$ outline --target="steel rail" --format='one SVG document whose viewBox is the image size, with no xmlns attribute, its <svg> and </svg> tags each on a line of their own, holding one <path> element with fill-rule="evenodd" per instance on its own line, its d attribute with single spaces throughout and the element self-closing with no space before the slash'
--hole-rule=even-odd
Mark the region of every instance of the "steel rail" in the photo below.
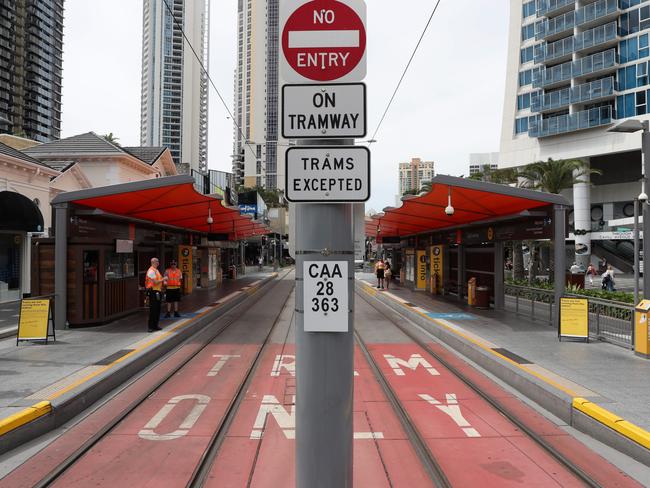
<svg viewBox="0 0 650 488">
<path fill-rule="evenodd" d="M 228 431 L 238 412 L 241 404 L 244 400 L 249 387 L 261 362 L 264 353 L 269 345 L 271 336 L 276 327 L 291 295 L 291 291 L 284 301 L 279 313 L 276 317 L 254 359 L 239 386 L 236 393 L 231 400 L 226 410 L 226 413 L 218 428 L 214 433 L 207 447 L 186 486 L 190 488 L 202 487 L 208 478 L 214 462 L 225 439 Z M 286 345 L 287 338 L 289 333 L 289 326 L 284 344 Z M 292 320 L 295 313 L 296 312 L 292 312 Z"/>
<path fill-rule="evenodd" d="M 410 417 L 406 411 L 375 360 L 370 353 L 365 343 L 356 329 L 354 333 L 357 341 L 364 356 L 368 362 L 374 374 L 384 393 L 387 397 L 408 437 L 414 449 L 424 468 L 436 487 L 443 488 L 449 488 L 452 486 L 441 467 L 427 446 L 425 441 L 415 427 Z"/>
<path fill-rule="evenodd" d="M 137 408 L 146 401 L 152 393 L 159 389 L 219 336 L 231 326 L 240 320 L 240 316 L 235 313 L 236 311 L 250 306 L 249 300 L 245 300 L 224 315 L 229 319 L 205 340 L 203 345 L 184 359 L 133 401 L 111 420 L 102 427 L 92 436 L 48 474 L 35 484 L 33 488 L 45 488 L 51 486 L 79 460 L 104 438 L 120 423 L 124 420 Z M 168 358 L 182 347 L 189 343 L 206 330 L 206 325 L 159 360 L 155 364 Z M 117 395 L 126 388 L 139 380 L 152 369 L 148 368 L 121 387 L 116 393 Z M 268 287 L 258 290 L 264 292 L 256 298 L 258 299 L 267 294 L 286 278 L 288 273 Z M 112 394 L 111 398 L 97 408 L 100 408 L 116 396 Z M 248 297 L 253 298 L 257 293 Z"/>
<path fill-rule="evenodd" d="M 518 417 L 492 397 L 448 361 L 437 353 L 423 341 L 412 331 L 392 318 L 384 310 L 377 306 L 378 300 L 371 301 L 368 293 L 356 290 L 363 300 L 385 317 L 415 343 L 423 349 L 489 404 L 505 417 L 581 481 L 590 487 L 599 488 L 603 485 L 594 480 L 591 476 L 560 452 Z M 409 323 L 418 330 L 437 342 L 439 340 L 423 327 L 413 321 L 401 312 L 391 309 L 396 314 L 400 316 L 405 323 Z M 382 303 L 383 307 L 389 307 Z"/>
</svg>

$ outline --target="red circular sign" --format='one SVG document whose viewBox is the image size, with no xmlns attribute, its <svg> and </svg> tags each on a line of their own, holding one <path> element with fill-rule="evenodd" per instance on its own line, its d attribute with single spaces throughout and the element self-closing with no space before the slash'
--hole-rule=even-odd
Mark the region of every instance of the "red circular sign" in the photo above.
<svg viewBox="0 0 650 488">
<path fill-rule="evenodd" d="M 330 0 L 313 0 L 301 6 L 293 12 L 286 22 L 282 35 L 282 49 L 288 64 L 300 75 L 311 80 L 320 81 L 332 81 L 342 78 L 355 69 L 364 56 L 366 45 L 366 33 L 362 19 L 351 7 L 341 2 Z"/>
</svg>

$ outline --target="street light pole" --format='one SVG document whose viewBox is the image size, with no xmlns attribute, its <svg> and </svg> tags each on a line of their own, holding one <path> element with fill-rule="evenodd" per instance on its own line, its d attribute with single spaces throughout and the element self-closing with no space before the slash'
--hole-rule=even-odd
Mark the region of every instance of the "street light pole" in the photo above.
<svg viewBox="0 0 650 488">
<path fill-rule="evenodd" d="M 640 262 L 639 255 L 640 251 L 639 232 L 639 203 L 638 198 L 634 198 L 634 229 L 633 233 L 634 239 L 634 303 L 638 302 L 639 298 L 639 289 L 640 267 Z"/>
<path fill-rule="evenodd" d="M 643 285 L 643 299 L 650 299 L 650 273 L 645 273 L 645 264 L 646 256 L 650 255 L 650 244 L 649 240 L 650 232 L 650 209 L 648 205 L 646 190 L 647 186 L 647 161 L 650 149 L 650 138 L 649 121 L 643 121 L 642 144 L 642 194 L 639 199 L 642 207 L 643 225 L 642 223 L 643 233 L 643 250 L 644 262 Z"/>
</svg>

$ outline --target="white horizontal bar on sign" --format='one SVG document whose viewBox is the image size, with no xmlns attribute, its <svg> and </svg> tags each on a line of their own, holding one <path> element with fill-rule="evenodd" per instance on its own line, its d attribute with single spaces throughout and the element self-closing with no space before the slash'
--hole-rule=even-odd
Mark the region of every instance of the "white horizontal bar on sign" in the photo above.
<svg viewBox="0 0 650 488">
<path fill-rule="evenodd" d="M 289 31 L 289 48 L 320 48 L 359 47 L 359 30 L 324 30 L 320 31 Z"/>
</svg>

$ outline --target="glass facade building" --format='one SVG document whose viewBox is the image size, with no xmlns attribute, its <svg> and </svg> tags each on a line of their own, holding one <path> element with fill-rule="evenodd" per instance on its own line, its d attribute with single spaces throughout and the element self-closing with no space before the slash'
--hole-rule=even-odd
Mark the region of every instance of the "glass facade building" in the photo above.
<svg viewBox="0 0 650 488">
<path fill-rule="evenodd" d="M 650 2 L 640 0 L 534 0 L 522 2 L 517 113 L 512 129 L 515 135 L 527 133 L 529 137 L 542 138 L 610 125 L 616 120 L 646 114 L 648 110 L 646 101 L 650 87 L 648 75 L 650 20 Z"/>
<path fill-rule="evenodd" d="M 6 132 L 42 142 L 60 138 L 61 114 L 63 23 L 64 0 L 0 0 L 0 132 Z"/>
</svg>

